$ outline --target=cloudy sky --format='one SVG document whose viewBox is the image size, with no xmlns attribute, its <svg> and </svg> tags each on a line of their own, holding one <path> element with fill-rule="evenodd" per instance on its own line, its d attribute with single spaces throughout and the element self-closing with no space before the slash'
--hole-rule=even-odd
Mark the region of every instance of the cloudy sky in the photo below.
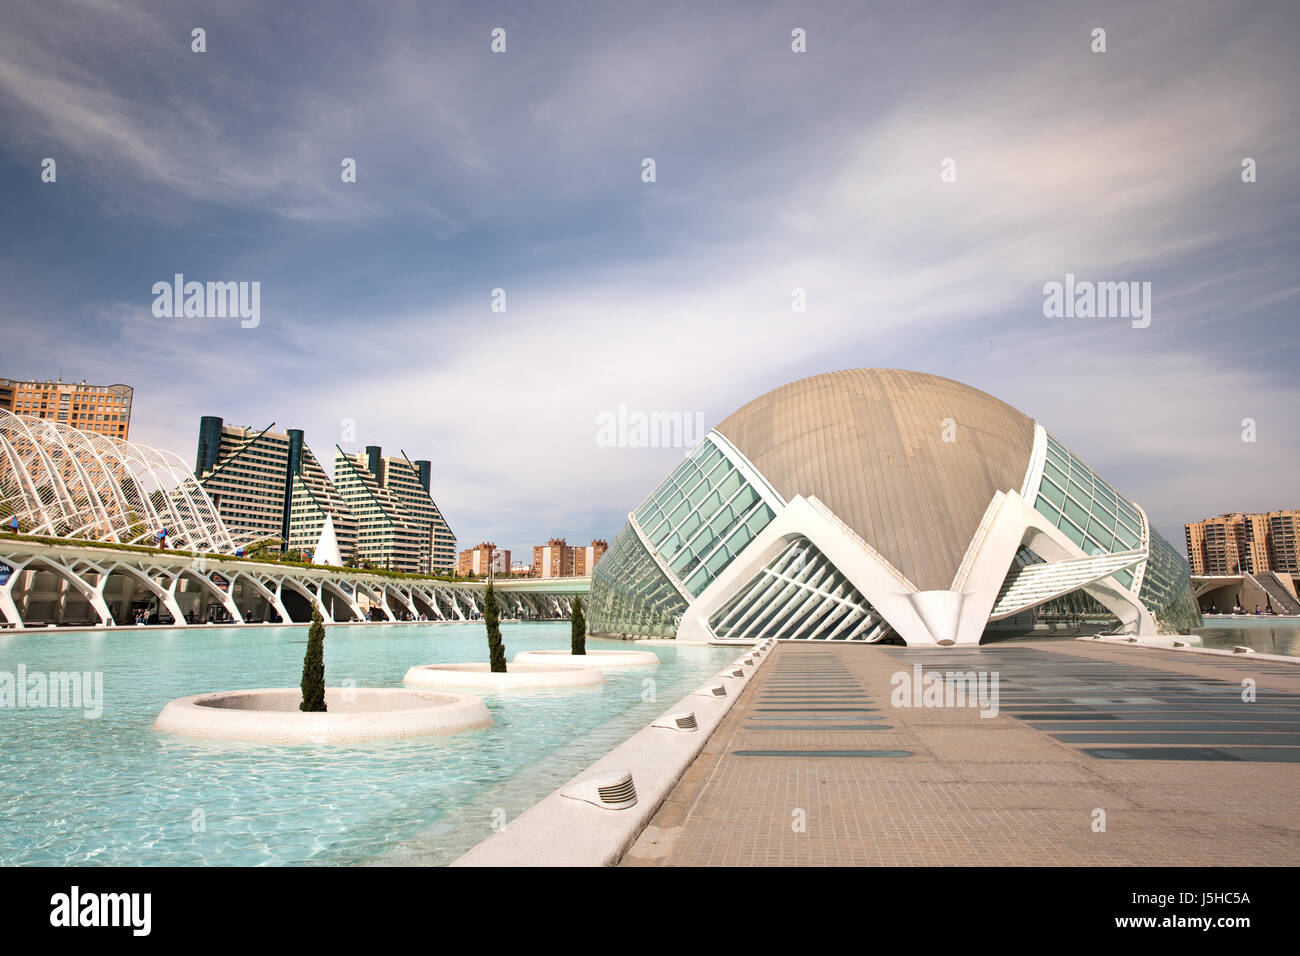
<svg viewBox="0 0 1300 956">
<path fill-rule="evenodd" d="M 193 457 L 201 414 L 240 424 L 300 427 L 329 468 L 335 441 L 434 460 L 434 495 L 464 547 L 486 538 L 522 553 L 551 535 L 613 538 L 626 515 L 683 451 L 600 446 L 596 416 L 618 409 L 702 414 L 707 428 L 759 393 L 806 375 L 843 367 L 907 367 L 952 377 L 990 392 L 1031 414 L 1139 503 L 1177 546 L 1183 523 L 1215 512 L 1300 506 L 1300 352 L 1299 7 L 1292 2 L 1000 3 L 315 3 L 298 6 L 240 3 L 22 0 L 0 10 L 0 320 L 6 352 L 0 375 L 134 385 L 133 438 Z M 1152 320 L 1044 318 L 1043 286 L 1070 273 L 1087 280 L 1152 282 Z M 261 321 L 154 317 L 152 285 L 173 277 L 261 282 Z M 43 158 L 56 159 L 57 182 L 41 182 Z M 342 159 L 356 159 L 357 182 L 342 182 Z M 191 51 L 193 28 L 206 30 L 206 53 Z M 1256 160 L 1257 183 L 1242 182 L 1244 158 Z M 793 289 L 806 289 L 807 312 L 792 311 Z M 1106 29 L 1106 52 L 1091 52 L 1096 27 Z M 806 53 L 791 50 L 794 29 L 806 31 Z M 1257 441 L 1241 441 L 1245 418 L 1256 421 Z M 505 30 L 506 52 L 490 49 L 496 27 Z M 655 160 L 655 182 L 642 182 L 643 159 Z M 506 311 L 491 310 L 496 288 L 506 290 Z"/>
</svg>

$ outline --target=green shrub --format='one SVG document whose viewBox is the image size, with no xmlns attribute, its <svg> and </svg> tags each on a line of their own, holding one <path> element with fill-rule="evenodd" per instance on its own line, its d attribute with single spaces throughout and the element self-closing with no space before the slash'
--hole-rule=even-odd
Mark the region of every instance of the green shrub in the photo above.
<svg viewBox="0 0 1300 956">
<path fill-rule="evenodd" d="M 506 654 L 502 640 L 499 622 L 499 605 L 491 581 L 489 581 L 485 594 L 484 617 L 487 631 L 490 659 L 490 670 L 494 673 L 507 673 Z"/>
<path fill-rule="evenodd" d="M 312 621 L 308 635 L 307 647 L 304 659 L 301 682 L 302 697 L 299 709 L 305 712 L 326 712 L 323 649 L 325 629 L 319 608 L 313 610 Z"/>
<path fill-rule="evenodd" d="M 581 598 L 575 595 L 572 601 L 571 610 L 571 654 L 585 656 L 586 623 Z"/>
</svg>

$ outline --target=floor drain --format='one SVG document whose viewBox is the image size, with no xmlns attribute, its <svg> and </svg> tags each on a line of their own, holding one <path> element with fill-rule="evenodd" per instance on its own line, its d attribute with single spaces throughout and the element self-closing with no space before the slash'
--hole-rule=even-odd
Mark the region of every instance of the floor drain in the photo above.
<svg viewBox="0 0 1300 956">
<path fill-rule="evenodd" d="M 798 712 L 779 716 L 752 716 L 747 719 L 754 721 L 787 722 L 802 721 L 870 721 L 887 719 L 882 715 L 850 715 L 835 713 L 826 713 L 813 715 L 806 712 Z"/>
<path fill-rule="evenodd" d="M 835 706 L 814 707 L 810 706 L 796 707 L 763 706 L 755 708 L 755 712 L 770 713 L 790 712 L 803 713 L 839 713 L 862 712 L 873 712 L 879 709 L 874 707 L 857 707 Z"/>
<path fill-rule="evenodd" d="M 1235 761 L 1240 758 L 1213 748 L 1196 748 L 1161 747 L 1155 748 L 1100 749 L 1096 748 L 1081 748 L 1083 752 L 1102 759 L 1173 760 L 1206 761 Z"/>
<path fill-rule="evenodd" d="M 894 729 L 891 725 L 875 724 L 824 724 L 813 726 L 794 724 L 772 724 L 768 725 L 755 725 L 747 726 L 745 730 L 758 731 L 783 730 L 822 731 L 852 730 L 859 731 L 885 731 Z"/>
<path fill-rule="evenodd" d="M 901 750 L 738 750 L 731 753 L 737 756 L 790 757 L 809 757 L 870 758 L 879 757 L 892 758 L 913 756 L 912 752 Z"/>
</svg>

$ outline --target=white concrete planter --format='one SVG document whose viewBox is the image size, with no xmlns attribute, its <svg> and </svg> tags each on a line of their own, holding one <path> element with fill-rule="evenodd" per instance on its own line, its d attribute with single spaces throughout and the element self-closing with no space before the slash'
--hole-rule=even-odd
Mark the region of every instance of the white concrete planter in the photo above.
<svg viewBox="0 0 1300 956">
<path fill-rule="evenodd" d="M 258 743 L 351 743 L 378 739 L 451 734 L 491 725 L 491 716 L 478 696 L 403 689 L 326 688 L 326 713 L 309 713 L 298 710 L 302 692 L 297 687 L 225 691 L 182 698 L 168 702 L 153 725 L 156 730 L 199 737 L 235 739 Z"/>
<path fill-rule="evenodd" d="M 568 650 L 541 650 L 539 651 L 522 651 L 515 654 L 514 662 L 521 664 L 536 663 L 569 664 L 601 669 L 634 668 L 645 668 L 658 667 L 659 657 L 651 651 L 588 650 L 585 655 L 572 655 Z"/>
<path fill-rule="evenodd" d="M 404 686 L 416 688 L 444 688 L 474 691 L 506 691 L 540 689 L 588 687 L 604 683 L 604 675 L 599 668 L 560 663 L 541 663 L 521 662 L 517 658 L 506 673 L 492 673 L 488 662 L 420 665 L 410 668 L 403 679 Z"/>
</svg>

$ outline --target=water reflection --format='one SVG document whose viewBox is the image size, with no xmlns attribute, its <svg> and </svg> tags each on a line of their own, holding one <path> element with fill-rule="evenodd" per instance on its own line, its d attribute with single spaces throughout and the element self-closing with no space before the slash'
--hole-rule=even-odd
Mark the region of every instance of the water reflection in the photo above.
<svg viewBox="0 0 1300 956">
<path fill-rule="evenodd" d="M 1201 636 L 1204 647 L 1230 650 L 1235 645 L 1249 646 L 1258 652 L 1296 656 L 1300 656 L 1300 618 L 1273 618 L 1254 620 L 1214 621 L 1209 618 L 1207 626 L 1194 631 Z"/>
</svg>

